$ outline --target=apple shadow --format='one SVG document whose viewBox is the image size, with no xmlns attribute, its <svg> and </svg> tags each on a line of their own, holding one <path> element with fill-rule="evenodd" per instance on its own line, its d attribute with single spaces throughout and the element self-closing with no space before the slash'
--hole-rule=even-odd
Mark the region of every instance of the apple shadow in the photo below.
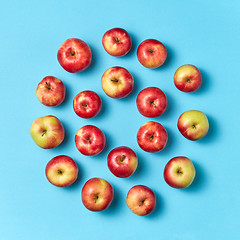
<svg viewBox="0 0 240 240">
<path fill-rule="evenodd" d="M 63 126 L 65 131 L 65 135 L 63 141 L 59 146 L 64 147 L 68 144 L 70 138 L 69 133 L 71 131 L 67 130 L 70 128 L 70 125 L 65 122 L 65 120 L 61 120 L 63 119 L 60 120 Z"/>
<path fill-rule="evenodd" d="M 132 44 L 130 51 L 124 56 L 128 57 L 132 57 L 132 55 L 136 55 L 137 48 L 140 43 L 136 36 L 132 32 L 128 32 L 131 38 Z"/>
</svg>

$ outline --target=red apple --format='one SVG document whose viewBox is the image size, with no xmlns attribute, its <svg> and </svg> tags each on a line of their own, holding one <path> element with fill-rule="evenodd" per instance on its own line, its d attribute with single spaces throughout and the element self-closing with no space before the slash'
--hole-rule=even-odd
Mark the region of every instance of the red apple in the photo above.
<svg viewBox="0 0 240 240">
<path fill-rule="evenodd" d="M 122 178 L 126 178 L 132 175 L 135 171 L 137 167 L 138 163 L 138 159 L 136 154 L 131 148 L 123 146 L 113 149 L 108 155 L 107 160 L 108 167 L 111 172 L 116 176 Z"/>
<path fill-rule="evenodd" d="M 137 136 L 137 141 L 141 149 L 142 149 L 147 152 L 156 152 L 160 151 L 166 146 L 168 138 L 168 136 L 167 132 L 163 126 L 159 123 L 153 121 L 149 121 L 141 126 L 138 131 Z"/>
<path fill-rule="evenodd" d="M 127 54 L 130 51 L 132 43 L 131 42 L 131 38 L 127 31 L 121 28 L 114 28 L 109 30 L 103 35 L 102 42 L 103 46 L 107 53 L 108 53 L 113 56 L 123 56 Z"/>
<path fill-rule="evenodd" d="M 209 129 L 209 124 L 208 119 L 205 114 L 200 111 L 195 110 L 191 110 L 183 113 L 181 115 L 178 120 L 177 126 L 182 135 L 188 139 L 194 141 L 194 140 L 198 140 L 204 137 L 207 133 Z"/>
<path fill-rule="evenodd" d="M 45 173 L 47 178 L 49 182 L 56 186 L 61 187 L 65 187 L 70 185 L 75 182 L 78 176 L 78 167 L 76 163 L 73 159 L 68 156 L 62 155 L 55 157 L 49 161 L 45 169 Z"/>
<path fill-rule="evenodd" d="M 62 81 L 55 77 L 51 76 L 46 76 L 40 81 L 37 87 L 36 92 L 38 98 L 40 102 L 46 106 L 56 106 L 60 105 L 63 101 L 65 97 L 65 87 Z"/>
<path fill-rule="evenodd" d="M 100 98 L 97 93 L 96 93 L 92 91 L 86 90 L 87 91 L 83 91 L 76 95 L 73 101 L 73 106 L 75 113 L 79 116 L 83 118 L 91 118 L 95 116 L 100 112 L 102 105 L 101 99 Z"/>
<path fill-rule="evenodd" d="M 42 117 L 36 119 L 32 124 L 31 128 L 30 133 L 33 139 L 38 146 L 45 149 L 49 149 L 57 147 L 63 140 L 64 138 L 65 133 L 64 128 L 59 119 L 54 116 L 50 115 Z"/>
<path fill-rule="evenodd" d="M 161 66 L 165 61 L 167 57 L 167 52 L 166 48 L 160 41 L 153 39 L 147 39 L 140 44 L 137 50 L 137 57 L 139 61 L 144 67 L 151 68 L 156 68 Z"/>
<path fill-rule="evenodd" d="M 154 192 L 149 188 L 145 186 L 141 185 L 136 185 L 129 190 L 126 201 L 127 205 L 132 212 L 140 216 L 144 216 L 149 214 L 155 209 L 156 203 L 156 198 Z"/>
<path fill-rule="evenodd" d="M 75 136 L 75 143 L 78 150 L 84 155 L 91 156 L 99 154 L 104 148 L 105 146 L 105 142 L 106 142 L 104 133 L 98 128 L 95 126 L 91 125 L 87 125 L 85 126 L 84 126 L 78 130 Z"/>
<path fill-rule="evenodd" d="M 61 66 L 67 71 L 73 73 L 80 72 L 88 68 L 91 63 L 92 57 L 92 55 L 90 47 L 83 41 L 79 39 L 75 38 L 70 38 L 65 41 L 60 47 L 57 54 L 57 58 Z"/>
<path fill-rule="evenodd" d="M 121 98 L 125 97 L 130 94 L 133 88 L 134 82 L 134 80 L 132 76 L 125 68 L 115 66 L 117 67 L 112 67 L 110 68 L 103 74 L 101 82 L 103 90 L 109 97 L 116 98 Z"/>
<path fill-rule="evenodd" d="M 167 100 L 166 96 L 163 91 L 156 87 L 150 87 L 143 89 L 138 95 L 136 101 L 137 107 L 140 113 L 144 116 L 153 118 L 162 115 L 165 110 L 167 106 Z"/>
<path fill-rule="evenodd" d="M 191 160 L 186 157 L 180 156 L 179 157 L 175 157 L 170 160 L 166 165 L 164 171 L 164 178 L 167 184 L 175 188 L 185 188 L 189 186 L 193 181 L 195 177 L 195 169 L 193 164 Z"/>
<path fill-rule="evenodd" d="M 114 193 L 113 188 L 110 183 L 103 179 L 99 178 L 91 178 L 83 186 L 81 195 L 82 197 L 82 201 L 84 205 L 88 210 L 93 211 L 100 211 L 104 210 L 109 207 L 113 199 Z"/>
<path fill-rule="evenodd" d="M 192 92 L 197 90 L 201 85 L 202 81 L 202 77 L 200 72 L 198 68 L 193 65 L 187 64 L 178 68 L 174 75 L 174 83 L 177 88 L 181 91 L 186 92 Z"/>
</svg>

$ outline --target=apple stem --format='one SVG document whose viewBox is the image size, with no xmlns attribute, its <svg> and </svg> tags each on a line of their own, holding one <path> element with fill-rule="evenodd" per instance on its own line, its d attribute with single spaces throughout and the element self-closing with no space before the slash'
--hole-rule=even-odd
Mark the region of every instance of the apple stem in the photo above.
<svg viewBox="0 0 240 240">
<path fill-rule="evenodd" d="M 48 90 L 51 90 L 50 84 L 47 83 L 49 82 L 45 82 L 46 85 Z"/>
<path fill-rule="evenodd" d="M 47 131 L 48 130 L 43 130 L 42 135 L 40 136 L 44 136 L 44 135 Z"/>
<path fill-rule="evenodd" d="M 111 81 L 117 83 L 119 80 L 115 78 L 113 79 L 111 79 Z"/>
</svg>

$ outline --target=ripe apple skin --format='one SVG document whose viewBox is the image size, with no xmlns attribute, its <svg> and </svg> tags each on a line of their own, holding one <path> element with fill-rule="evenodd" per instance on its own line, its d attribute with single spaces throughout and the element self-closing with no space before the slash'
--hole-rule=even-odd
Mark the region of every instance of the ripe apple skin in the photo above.
<svg viewBox="0 0 240 240">
<path fill-rule="evenodd" d="M 90 178 L 84 185 L 81 192 L 82 200 L 83 203 L 86 208 L 91 211 L 102 211 L 108 208 L 111 203 L 113 199 L 114 193 L 113 188 L 110 183 L 103 179 L 99 178 Z"/>
<path fill-rule="evenodd" d="M 106 140 L 105 137 L 104 133 L 98 128 L 96 126 L 90 125 L 86 125 L 84 126 L 78 130 L 75 136 L 75 143 L 78 150 L 84 155 L 91 156 L 99 154 L 103 149 L 104 149 Z"/>
<path fill-rule="evenodd" d="M 156 197 L 153 191 L 149 188 L 143 185 L 136 185 L 129 190 L 126 201 L 127 205 L 132 212 L 140 216 L 144 216 L 149 214 L 155 209 L 156 203 Z"/>
<path fill-rule="evenodd" d="M 200 111 L 194 110 L 190 110 L 181 114 L 181 115 L 178 120 L 177 126 L 181 134 L 186 138 L 193 141 L 198 140 L 204 137 L 207 133 L 209 129 L 209 124 L 208 119 L 205 114 Z"/>
<path fill-rule="evenodd" d="M 57 106 L 61 104 L 65 98 L 65 87 L 62 81 L 59 79 L 55 77 L 51 76 L 47 76 L 43 78 L 39 83 L 36 90 L 36 94 L 40 102 L 46 106 Z"/>
<path fill-rule="evenodd" d="M 166 165 L 164 171 L 164 178 L 167 184 L 174 188 L 185 188 L 189 186 L 193 181 L 195 177 L 195 170 L 194 166 L 192 162 L 189 158 L 183 156 L 179 156 L 171 159 Z"/>
<path fill-rule="evenodd" d="M 141 126 L 138 131 L 137 136 L 137 141 L 141 149 L 147 152 L 156 152 L 160 151 L 166 146 L 168 138 L 168 135 L 166 129 L 159 123 L 153 121 L 149 121 Z"/>
<path fill-rule="evenodd" d="M 116 66 L 112 67 L 105 71 L 105 72 L 102 77 L 101 81 L 102 87 L 104 91 L 109 97 L 114 98 L 121 98 L 125 97 L 130 94 L 133 88 L 134 82 L 134 80 L 131 74 L 125 68 Z"/>
<path fill-rule="evenodd" d="M 75 182 L 78 176 L 78 167 L 76 163 L 73 159 L 68 156 L 62 155 L 58 156 L 57 156 L 50 160 L 46 166 L 45 171 L 46 176 L 49 182 L 54 185 L 60 187 L 65 187 L 70 185 Z"/>
<path fill-rule="evenodd" d="M 114 28 L 109 30 L 103 35 L 102 42 L 103 46 L 107 53 L 113 56 L 123 56 L 127 54 L 130 51 L 132 44 L 131 38 L 127 31 L 121 28 Z"/>
<path fill-rule="evenodd" d="M 92 57 L 92 55 L 90 47 L 83 41 L 79 39 L 75 38 L 71 38 L 64 41 L 64 42 L 60 47 L 57 54 L 57 58 L 61 66 L 67 71 L 73 73 L 80 72 L 88 68 L 91 63 Z"/>
<path fill-rule="evenodd" d="M 186 92 L 193 92 L 197 90 L 201 85 L 202 81 L 202 77 L 201 73 L 198 68 L 193 65 L 189 64 L 185 64 L 187 65 L 182 65 L 182 66 L 178 68 L 174 75 L 174 83 L 177 88 L 181 91 Z"/>
<path fill-rule="evenodd" d="M 156 87 L 150 87 L 143 89 L 138 95 L 136 101 L 137 107 L 139 111 L 143 116 L 152 118 L 161 116 L 166 109 L 167 105 L 167 100 L 166 96 L 162 90 Z"/>
<path fill-rule="evenodd" d="M 167 57 L 167 50 L 165 46 L 159 41 L 154 39 L 147 39 L 140 44 L 137 50 L 137 57 L 139 61 L 144 67 L 149 68 L 157 68 L 161 66 L 165 61 Z"/>
<path fill-rule="evenodd" d="M 79 117 L 86 118 L 91 118 L 97 115 L 100 111 L 102 106 L 102 102 L 98 94 L 92 91 L 86 90 L 87 91 L 83 91 L 76 95 L 73 101 L 73 108 L 75 112 Z"/>
<path fill-rule="evenodd" d="M 32 124 L 30 131 L 30 133 L 33 139 L 38 146 L 45 149 L 49 149 L 57 147 L 63 140 L 64 138 L 65 133 L 64 128 L 62 124 L 59 119 L 54 116 L 50 115 L 46 116 L 45 116 L 37 118 Z"/>
<path fill-rule="evenodd" d="M 130 148 L 125 146 L 121 146 L 114 149 L 108 154 L 107 161 L 108 167 L 111 172 L 116 176 L 120 178 L 126 178 L 132 175 L 135 171 L 137 167 L 138 163 L 138 159 L 136 153 Z"/>
</svg>

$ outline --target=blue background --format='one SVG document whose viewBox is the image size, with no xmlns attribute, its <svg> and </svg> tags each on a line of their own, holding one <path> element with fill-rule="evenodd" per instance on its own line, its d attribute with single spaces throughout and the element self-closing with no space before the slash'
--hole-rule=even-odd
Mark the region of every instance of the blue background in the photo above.
<svg viewBox="0 0 240 240">
<path fill-rule="evenodd" d="M 0 30 L 0 68 L 1 90 L 0 98 L 1 118 L 1 131 L 0 144 L 1 148 L 0 221 L 0 240 L 31 239 L 126 239 L 239 239 L 239 206 L 240 198 L 239 119 L 240 113 L 239 102 L 240 4 L 239 0 L 227 1 L 150 1 L 108 1 L 50 0 L 34 1 L 1 1 Z M 135 102 L 138 91 L 149 86 L 157 86 L 166 93 L 169 105 L 165 113 L 155 120 L 161 123 L 169 132 L 169 141 L 167 147 L 161 152 L 153 154 L 144 152 L 140 149 L 136 141 L 136 134 L 139 127 L 149 120 L 138 113 Z M 56 58 L 57 51 L 63 41 L 71 37 L 77 37 L 87 42 L 92 49 L 93 61 L 89 69 L 81 73 L 71 74 L 62 69 Z M 36 146 L 29 133 L 32 122 L 37 118 L 51 113 L 61 120 L 66 130 L 66 138 L 60 146 L 51 150 L 45 150 Z M 103 177 L 113 185 L 115 192 L 114 200 L 109 209 L 100 213 L 93 213 L 84 208 L 80 196 L 82 186 L 90 177 Z M 53 157 L 61 154 L 69 155 L 78 163 L 80 171 L 79 179 L 73 186 L 66 188 L 56 188 L 47 181 L 44 172 L 47 162 Z M 176 155 L 185 155 L 194 161 L 197 174 L 192 186 L 184 190 L 173 189 L 166 184 L 163 178 L 163 169 L 168 160 Z M 100 80 L 104 71 L 115 65 L 123 66 L 131 72 L 135 80 L 133 93 L 125 99 L 118 100 L 107 97 L 102 90 Z M 139 166 L 135 174 L 128 179 L 119 179 L 112 175 L 107 167 L 106 156 L 111 149 L 124 144 L 134 149 L 139 158 Z M 95 124 L 106 133 L 107 145 L 104 151 L 99 156 L 87 157 L 80 154 L 75 147 L 74 138 L 76 131 L 85 124 Z M 201 110 L 208 116 L 210 124 L 209 134 L 203 139 L 197 142 L 190 142 L 177 131 L 176 122 L 182 112 L 191 109 Z M 157 197 L 157 208 L 150 216 L 142 217 L 132 214 L 125 202 L 127 191 L 135 184 L 143 184 L 153 188 Z M 63 104 L 55 108 L 48 108 L 39 103 L 35 93 L 38 82 L 47 75 L 52 75 L 61 79 L 67 87 L 67 97 Z M 155 70 L 146 69 L 137 61 L 136 52 L 138 44 L 148 38 L 156 38 L 166 45 L 169 57 L 163 66 Z M 132 37 L 133 45 L 130 54 L 120 58 L 112 57 L 105 52 L 101 44 L 102 34 L 112 27 L 121 27 L 126 29 Z M 86 89 L 95 90 L 103 100 L 103 110 L 97 117 L 87 120 L 79 118 L 72 109 L 73 98 L 79 92 Z M 202 87 L 196 92 L 187 94 L 177 90 L 173 83 L 173 75 L 177 68 L 186 62 L 196 65 L 202 73 L 203 79 Z"/>
</svg>

